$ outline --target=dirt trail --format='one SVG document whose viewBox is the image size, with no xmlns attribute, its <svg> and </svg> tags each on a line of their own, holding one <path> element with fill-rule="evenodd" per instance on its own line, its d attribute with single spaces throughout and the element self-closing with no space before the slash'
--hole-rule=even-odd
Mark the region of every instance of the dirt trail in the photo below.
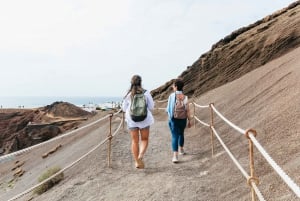
<svg viewBox="0 0 300 201">
<path fill-rule="evenodd" d="M 112 168 L 107 168 L 106 153 L 106 146 L 101 148 L 90 156 L 84 161 L 85 169 L 80 165 L 70 172 L 69 176 L 67 172 L 68 182 L 63 182 L 48 193 L 46 193 L 35 200 L 81 200 L 172 200 L 202 200 L 204 192 L 211 197 L 214 193 L 213 189 L 204 185 L 203 180 L 209 173 L 208 167 L 203 167 L 205 163 L 210 159 L 204 155 L 209 155 L 209 150 L 205 151 L 198 147 L 190 146 L 195 139 L 195 135 L 190 128 L 186 132 L 186 155 L 180 157 L 180 163 L 174 165 L 171 161 L 172 155 L 170 141 L 170 134 L 166 120 L 158 121 L 151 127 L 150 142 L 145 158 L 145 162 L 146 168 L 142 170 L 135 169 L 130 150 L 130 139 L 127 131 L 122 132 L 114 139 L 112 159 Z M 166 114 L 160 114 L 161 118 L 166 117 Z M 64 189 L 62 192 L 61 187 Z"/>
</svg>

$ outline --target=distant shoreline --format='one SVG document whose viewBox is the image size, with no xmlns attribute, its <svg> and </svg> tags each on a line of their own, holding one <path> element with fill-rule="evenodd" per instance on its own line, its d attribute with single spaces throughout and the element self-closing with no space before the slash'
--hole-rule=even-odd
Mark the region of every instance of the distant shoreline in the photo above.
<svg viewBox="0 0 300 201">
<path fill-rule="evenodd" d="M 86 107 L 106 104 L 114 102 L 114 103 L 118 103 L 122 101 L 122 97 L 98 96 L 100 97 L 85 97 L 77 96 L 79 97 L 72 96 L 74 97 L 48 96 L 8 96 L 4 97 L 0 97 L 0 109 L 32 109 L 46 106 L 58 101 L 67 102 L 75 105 L 79 107 Z"/>
</svg>

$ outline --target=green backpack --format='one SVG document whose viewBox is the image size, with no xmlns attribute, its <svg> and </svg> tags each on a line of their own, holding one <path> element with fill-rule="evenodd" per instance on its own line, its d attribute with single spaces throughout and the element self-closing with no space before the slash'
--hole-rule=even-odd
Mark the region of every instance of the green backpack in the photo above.
<svg viewBox="0 0 300 201">
<path fill-rule="evenodd" d="M 138 93 L 131 97 L 130 114 L 132 120 L 136 122 L 139 122 L 145 120 L 147 116 L 147 107 L 146 98 L 144 94 L 146 90 L 145 89 L 143 93 Z"/>
</svg>

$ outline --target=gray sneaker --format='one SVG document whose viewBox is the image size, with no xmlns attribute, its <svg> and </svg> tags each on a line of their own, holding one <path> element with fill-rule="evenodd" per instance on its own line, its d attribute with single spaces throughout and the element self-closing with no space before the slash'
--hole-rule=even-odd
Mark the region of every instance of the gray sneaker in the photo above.
<svg viewBox="0 0 300 201">
<path fill-rule="evenodd" d="M 180 149 L 179 151 L 179 155 L 185 155 L 184 149 Z"/>
</svg>

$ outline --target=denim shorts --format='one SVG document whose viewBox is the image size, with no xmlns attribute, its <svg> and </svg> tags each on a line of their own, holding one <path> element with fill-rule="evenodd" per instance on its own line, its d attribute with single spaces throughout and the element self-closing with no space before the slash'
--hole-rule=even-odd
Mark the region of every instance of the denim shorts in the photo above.
<svg viewBox="0 0 300 201">
<path fill-rule="evenodd" d="M 147 126 L 143 128 L 135 127 L 128 127 L 129 130 L 134 130 L 141 129 L 139 130 L 145 129 L 149 129 L 150 127 L 151 126 Z"/>
</svg>

